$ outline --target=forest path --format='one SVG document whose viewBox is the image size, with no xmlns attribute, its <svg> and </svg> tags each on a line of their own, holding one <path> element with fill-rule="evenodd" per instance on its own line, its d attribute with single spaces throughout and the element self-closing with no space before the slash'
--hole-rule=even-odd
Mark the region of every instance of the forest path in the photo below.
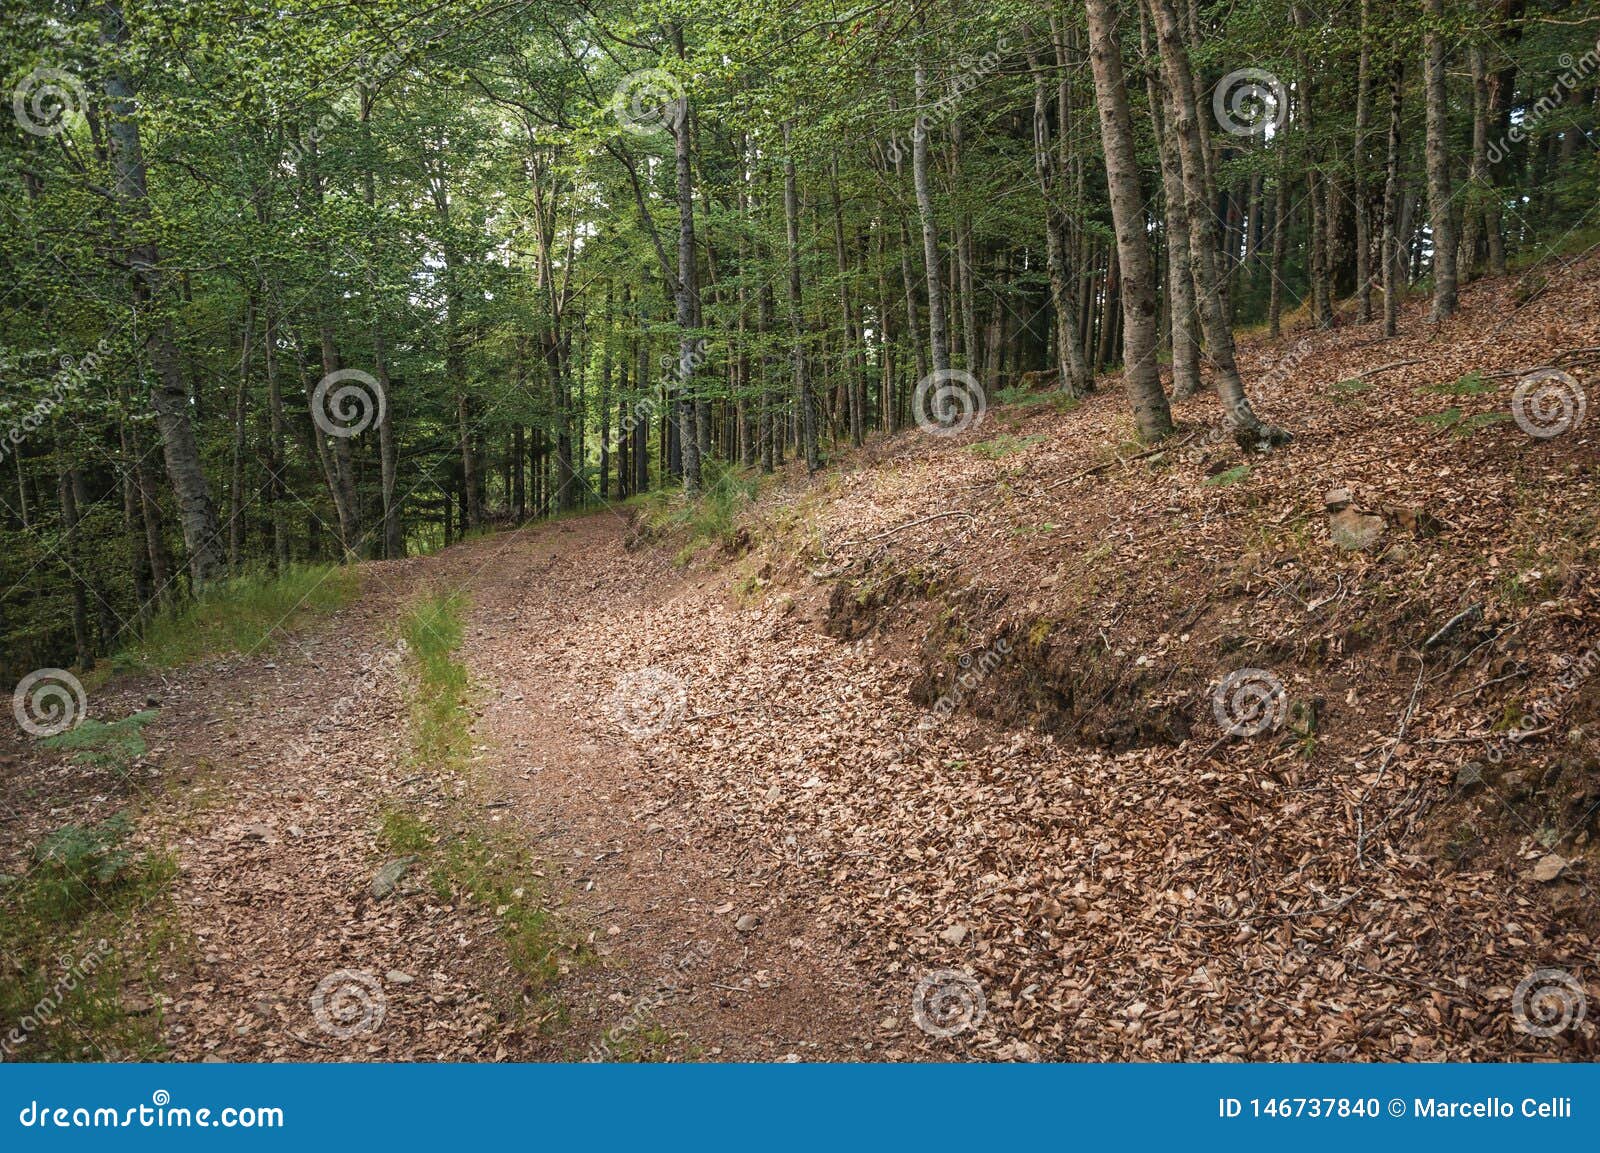
<svg viewBox="0 0 1600 1153">
<path fill-rule="evenodd" d="M 610 512 L 476 539 L 430 557 L 363 565 L 364 589 L 355 603 L 269 652 L 226 658 L 156 678 L 116 681 L 97 704 L 110 715 L 132 711 L 150 694 L 164 705 L 147 765 L 140 839 L 167 845 L 181 867 L 170 900 L 180 941 L 161 973 L 161 1036 L 175 1060 L 814 1059 L 868 1057 L 880 1010 L 832 933 L 792 890 L 789 865 L 757 829 L 695 831 L 649 766 L 652 742 L 671 738 L 648 714 L 659 703 L 666 723 L 684 719 L 674 700 L 656 701 L 628 673 L 642 664 L 619 637 L 692 645 L 680 632 L 652 636 L 654 615 L 683 589 L 693 612 L 703 611 L 707 595 L 655 554 L 624 551 L 625 525 Z M 499 910 L 440 891 L 425 853 L 381 899 L 372 888 L 384 866 L 408 856 L 385 836 L 393 812 L 423 814 L 438 829 L 486 835 L 525 854 L 526 890 L 552 914 L 553 932 L 581 956 L 546 986 L 532 987 L 510 962 Z M 455 658 L 468 669 L 472 751 L 465 766 L 420 765 L 413 754 L 409 701 L 416 679 L 395 624 L 426 595 L 464 592 L 464 638 Z M 625 701 L 629 685 L 644 693 L 642 704 Z M 686 669 L 692 647 L 672 656 Z"/>
<path fill-rule="evenodd" d="M 551 1056 L 604 1055 L 609 1058 L 836 1059 L 867 1056 L 875 1019 L 868 990 L 827 925 L 817 923 L 761 828 L 707 830 L 689 820 L 653 763 L 652 750 L 703 705 L 686 692 L 697 658 L 694 633 L 676 628 L 685 610 L 693 620 L 718 600 L 715 591 L 685 579 L 655 551 L 624 551 L 625 526 L 613 514 L 603 513 L 475 542 L 451 552 L 451 571 L 471 596 L 461 656 L 473 679 L 479 715 L 474 732 L 474 776 L 504 794 L 488 801 L 527 831 L 535 854 L 549 865 L 547 882 L 568 926 L 581 925 L 598 963 L 578 966 L 556 993 L 565 1010 Z"/>
</svg>

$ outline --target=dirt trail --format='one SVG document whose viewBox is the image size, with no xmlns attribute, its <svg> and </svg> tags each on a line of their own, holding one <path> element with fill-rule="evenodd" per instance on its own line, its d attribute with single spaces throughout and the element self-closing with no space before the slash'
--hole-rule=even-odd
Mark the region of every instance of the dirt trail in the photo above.
<svg viewBox="0 0 1600 1153">
<path fill-rule="evenodd" d="M 462 657 L 484 689 L 476 737 L 483 747 L 476 770 L 505 790 L 508 816 L 529 830 L 571 920 L 585 924 L 602 964 L 582 969 L 562 985 L 570 1022 L 555 1041 L 558 1050 L 604 1042 L 613 1056 L 681 1056 L 744 1060 L 856 1058 L 870 1055 L 875 1011 L 867 982 L 844 953 L 830 925 L 820 925 L 753 829 L 709 837 L 691 826 L 649 760 L 654 742 L 672 740 L 679 701 L 652 698 L 652 685 L 617 677 L 611 662 L 645 668 L 644 646 L 661 642 L 656 619 L 676 597 L 698 606 L 706 592 L 686 583 L 651 554 L 625 554 L 621 521 L 602 514 L 458 550 L 451 563 L 471 591 L 472 608 Z M 617 633 L 637 637 L 638 646 L 616 645 Z"/>
<path fill-rule="evenodd" d="M 752 837 L 691 838 L 657 793 L 643 751 L 662 733 L 632 737 L 615 723 L 614 677 L 592 654 L 596 613 L 642 621 L 683 582 L 668 565 L 624 553 L 622 521 L 605 513 L 471 542 L 430 558 L 366 566 L 358 601 L 264 655 L 221 659 L 159 677 L 118 680 L 96 695 L 94 714 L 112 719 L 159 700 L 150 750 L 119 789 L 54 757 L 27 757 L 11 791 L 63 798 L 48 813 L 29 805 L 3 829 L 10 855 L 67 819 L 87 824 L 129 804 L 141 808 L 138 841 L 173 851 L 181 868 L 170 900 L 179 940 L 158 980 L 160 1006 L 131 998 L 142 1011 L 161 1011 L 161 1035 L 172 1058 L 186 1060 L 308 1060 L 694 1058 L 763 1060 L 867 1057 L 875 1007 L 866 982 L 800 906 L 790 906 Z M 539 1014 L 523 1012 L 493 911 L 442 899 L 413 868 L 383 900 L 372 895 L 375 875 L 389 858 L 377 835 L 386 810 L 457 812 L 464 801 L 543 864 L 529 884 L 540 888 L 565 936 L 584 940 L 587 960 L 562 977 Z M 472 677 L 473 757 L 464 772 L 417 765 L 408 757 L 407 702 L 412 676 L 394 624 L 410 602 L 433 589 L 465 591 L 469 607 L 461 659 Z"/>
</svg>

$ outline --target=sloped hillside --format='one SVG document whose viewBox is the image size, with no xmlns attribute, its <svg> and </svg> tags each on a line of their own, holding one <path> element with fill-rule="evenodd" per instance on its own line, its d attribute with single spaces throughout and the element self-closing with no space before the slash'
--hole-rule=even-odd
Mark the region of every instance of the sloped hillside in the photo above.
<svg viewBox="0 0 1600 1153">
<path fill-rule="evenodd" d="M 1594 977 L 1597 804 L 1596 559 L 1596 415 L 1557 436 L 1530 436 L 1511 416 L 1516 385 L 1531 370 L 1560 365 L 1581 385 L 1600 356 L 1600 262 L 1590 258 L 1520 281 L 1474 285 L 1460 318 L 1435 331 L 1411 308 L 1397 340 L 1368 325 L 1245 345 L 1258 411 L 1295 433 L 1288 448 L 1247 457 L 1221 427 L 1214 397 L 1181 403 L 1182 434 L 1153 454 L 1135 445 L 1121 396 L 1102 394 L 1067 412 L 1043 394 L 990 409 L 984 422 L 951 439 L 909 431 L 846 462 L 840 475 L 792 480 L 753 514 L 754 551 L 645 619 L 612 621 L 616 672 L 651 661 L 679 669 L 694 691 L 689 722 L 644 751 L 667 796 L 706 826 L 760 835 L 889 986 L 944 968 L 975 973 L 988 1003 L 985 1027 L 933 1050 L 1082 1059 L 1478 1058 L 1595 1053 L 1592 1020 L 1547 1038 L 1519 1027 L 1516 1005 L 1536 1024 Z M 1524 418 L 1543 433 L 1561 414 L 1533 403 Z M 1572 984 L 1542 991 L 1538 970 L 1563 970 Z M 889 1045 L 909 1027 L 902 1014 L 879 1023 Z"/>
</svg>

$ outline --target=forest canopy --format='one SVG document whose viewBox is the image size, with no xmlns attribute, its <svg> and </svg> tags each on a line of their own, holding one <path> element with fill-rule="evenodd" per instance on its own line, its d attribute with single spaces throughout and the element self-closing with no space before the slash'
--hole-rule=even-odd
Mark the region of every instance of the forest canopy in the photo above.
<svg viewBox="0 0 1600 1153">
<path fill-rule="evenodd" d="M 1600 15 L 1566 0 L 1359 0 L 1319 6 L 1276 0 L 1090 0 L 1085 4 L 656 2 L 461 0 L 265 5 L 244 0 L 7 4 L 0 54 L 12 101 L 0 148 L 6 222 L 0 242 L 0 671 L 10 681 L 43 664 L 91 666 L 218 581 L 293 567 L 429 551 L 472 533 L 676 487 L 699 500 L 746 472 L 819 467 L 840 448 L 917 423 L 946 426 L 1024 383 L 1078 397 L 1119 371 L 1137 434 L 1154 442 L 1174 429 L 1167 399 L 1215 389 L 1219 416 L 1249 449 L 1270 451 L 1295 433 L 1260 421 L 1250 405 L 1273 381 L 1244 379 L 1232 356 L 1235 331 L 1382 320 L 1392 333 L 1405 292 L 1430 294 L 1434 319 L 1451 316 L 1459 286 L 1592 231 Z"/>
</svg>

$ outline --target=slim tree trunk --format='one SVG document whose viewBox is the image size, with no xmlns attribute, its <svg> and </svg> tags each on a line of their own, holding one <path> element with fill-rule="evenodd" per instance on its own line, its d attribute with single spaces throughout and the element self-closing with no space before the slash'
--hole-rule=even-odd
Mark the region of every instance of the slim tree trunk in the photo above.
<svg viewBox="0 0 1600 1153">
<path fill-rule="evenodd" d="M 792 149 L 792 124 L 785 122 L 784 196 L 788 268 L 787 294 L 792 346 L 791 351 L 795 403 L 797 407 L 799 449 L 804 458 L 808 472 L 815 472 L 820 466 L 815 408 L 808 380 L 803 334 L 799 253 L 799 223 L 797 181 Z"/>
<path fill-rule="evenodd" d="M 1081 397 L 1093 389 L 1093 376 L 1076 340 L 1076 301 L 1064 246 L 1064 225 L 1057 199 L 1060 195 L 1056 156 L 1051 144 L 1049 117 L 1050 95 L 1040 57 L 1030 48 L 1028 58 L 1034 86 L 1034 145 L 1036 174 L 1045 203 L 1044 227 L 1053 312 L 1059 386 L 1068 396 Z"/>
<path fill-rule="evenodd" d="M 927 132 L 915 131 L 913 141 L 913 184 L 922 230 L 928 304 L 932 371 L 942 377 L 949 369 L 949 342 L 937 225 L 932 200 L 928 165 Z M 917 113 L 922 116 L 926 101 L 926 69 L 919 57 L 915 66 L 914 79 Z"/>
<path fill-rule="evenodd" d="M 1181 163 L 1165 121 L 1163 82 L 1155 68 L 1147 67 L 1145 71 L 1146 87 L 1161 171 L 1168 260 L 1167 264 L 1170 305 L 1170 338 L 1173 366 L 1173 400 L 1192 396 L 1200 387 L 1200 342 L 1196 331 L 1197 305 L 1194 286 L 1190 234 L 1187 215 Z M 1142 48 L 1146 57 L 1152 57 L 1145 20 L 1141 19 Z"/>
<path fill-rule="evenodd" d="M 191 418 L 191 401 L 170 319 L 158 311 L 145 328 L 145 348 L 157 380 L 152 395 L 168 475 L 177 501 L 192 587 L 197 594 L 226 574 L 226 566 L 216 509 L 207 483 Z M 131 233 L 150 236 L 147 184 L 134 91 L 123 73 L 114 67 L 105 74 L 104 87 L 107 100 L 107 141 L 113 176 L 113 197 L 132 222 Z M 136 305 L 162 307 L 159 299 L 163 276 L 156 244 L 147 238 L 131 242 L 127 257 Z M 102 7 L 101 38 L 113 59 L 120 58 L 128 37 L 120 0 L 108 0 Z"/>
<path fill-rule="evenodd" d="M 1433 256 L 1434 294 L 1430 320 L 1438 322 L 1450 318 L 1457 310 L 1457 253 L 1451 205 L 1451 180 L 1449 168 L 1447 87 L 1443 0 L 1424 0 L 1424 12 L 1427 22 L 1424 32 L 1426 133 L 1425 149 Z"/>
<path fill-rule="evenodd" d="M 700 322 L 700 302 L 696 267 L 691 128 L 692 120 L 685 96 L 676 103 L 671 125 L 674 142 L 676 193 L 679 223 L 675 301 L 679 340 L 678 355 L 679 433 L 684 491 L 691 498 L 701 491 L 701 447 L 695 379 L 700 344 L 697 332 Z M 680 58 L 684 53 L 681 26 L 674 26 L 673 35 Z"/>
<path fill-rule="evenodd" d="M 1357 93 L 1353 158 L 1356 245 L 1355 273 L 1357 284 L 1357 323 L 1366 324 L 1372 321 L 1371 222 L 1371 200 L 1367 174 L 1368 169 L 1367 140 L 1371 124 L 1372 85 L 1370 38 L 1370 0 L 1360 0 L 1360 46 L 1358 62 Z"/>
<path fill-rule="evenodd" d="M 1202 144 L 1197 124 L 1193 77 L 1172 0 L 1151 0 L 1158 40 L 1171 98 L 1172 119 L 1183 173 L 1200 312 L 1206 344 L 1205 352 L 1216 379 L 1219 398 L 1232 421 L 1236 438 L 1244 446 L 1282 443 L 1289 438 L 1282 430 L 1260 421 L 1251 408 L 1235 360 L 1233 334 L 1225 312 L 1216 252 L 1215 222 L 1206 198 Z"/>
<path fill-rule="evenodd" d="M 1391 66 L 1389 120 L 1387 138 L 1382 235 L 1379 254 L 1384 298 L 1384 335 L 1390 337 L 1397 335 L 1397 328 L 1400 288 L 1397 275 L 1398 237 L 1397 222 L 1399 193 L 1401 132 L 1403 107 L 1404 63 L 1398 57 Z"/>
<path fill-rule="evenodd" d="M 1281 170 L 1275 179 L 1275 191 L 1273 215 L 1273 240 L 1271 258 L 1271 275 L 1269 309 L 1269 336 L 1276 340 L 1281 334 L 1281 320 L 1284 265 L 1290 221 L 1290 207 L 1288 179 Z"/>
<path fill-rule="evenodd" d="M 382 555 L 387 559 L 398 559 L 406 554 L 397 489 L 398 460 L 393 425 L 393 403 L 382 309 L 376 284 L 377 244 L 378 231 L 374 230 L 373 250 L 367 254 L 365 261 L 365 278 L 369 302 L 374 375 L 385 401 L 380 407 L 378 422 L 382 524 Z M 363 89 L 361 96 L 361 127 L 369 158 L 371 154 L 371 117 L 374 95 L 370 89 Z M 368 212 L 376 212 L 375 180 L 372 166 L 369 161 L 363 168 L 363 195 Z"/>
<path fill-rule="evenodd" d="M 1116 25 L 1116 11 L 1110 0 L 1087 0 L 1091 63 L 1095 82 L 1113 218 L 1123 279 L 1124 382 L 1141 438 L 1151 441 L 1169 435 L 1173 429 L 1169 405 L 1161 385 L 1157 360 L 1157 325 L 1154 273 L 1143 209 L 1136 149 L 1122 64 L 1122 51 Z"/>
<path fill-rule="evenodd" d="M 255 319 L 255 300 L 253 294 L 247 294 L 239 375 L 233 405 L 233 436 L 231 448 L 231 474 L 230 479 L 228 564 L 230 573 L 237 574 L 240 568 L 244 528 L 243 506 L 244 464 L 246 449 L 246 416 L 248 396 L 248 386 Z"/>
<path fill-rule="evenodd" d="M 83 560 L 82 549 L 77 533 L 79 525 L 74 470 L 67 468 L 59 473 L 58 494 L 61 520 L 60 551 L 67 560 L 68 578 L 72 601 L 71 618 L 77 668 L 85 671 L 94 668 L 94 652 L 88 625 L 88 588 L 82 575 L 86 567 Z"/>
<path fill-rule="evenodd" d="M 1482 47 L 1474 43 L 1468 48 L 1473 91 L 1473 114 L 1472 150 L 1469 165 L 1469 188 L 1463 213 L 1463 224 L 1458 256 L 1458 275 L 1461 283 L 1466 284 L 1472 280 L 1488 194 L 1488 72 Z"/>
</svg>

